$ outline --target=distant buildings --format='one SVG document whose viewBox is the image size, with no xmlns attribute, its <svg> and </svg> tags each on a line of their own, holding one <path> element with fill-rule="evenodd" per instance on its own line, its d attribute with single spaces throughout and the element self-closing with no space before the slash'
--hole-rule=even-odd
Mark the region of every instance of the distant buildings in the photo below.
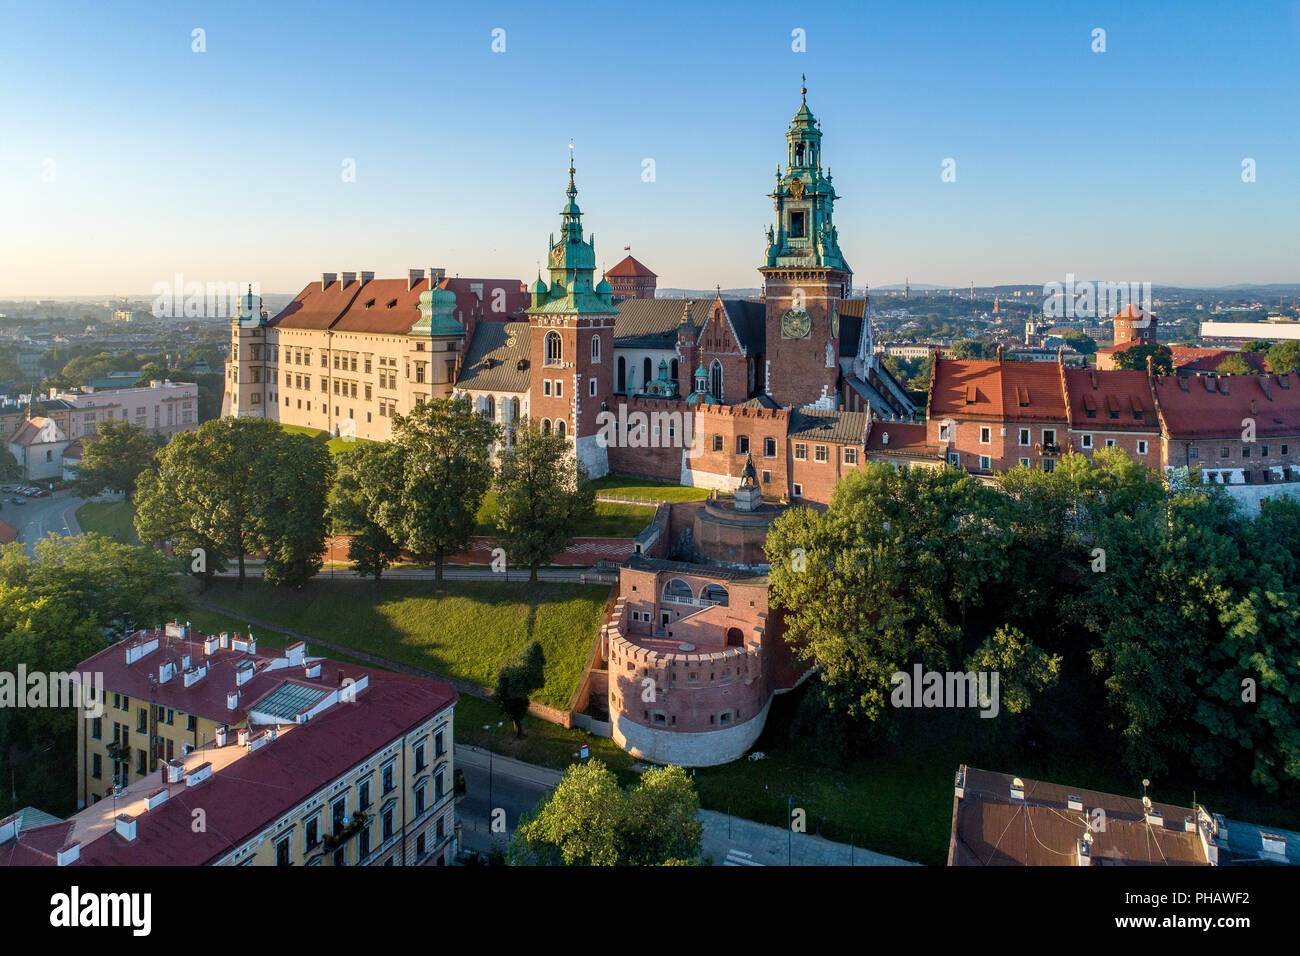
<svg viewBox="0 0 1300 956">
<path fill-rule="evenodd" d="M 202 635 L 177 624 L 141 633 L 86 660 L 73 675 L 103 674 L 103 712 L 79 721 L 77 751 L 79 812 L 66 820 L 23 827 L 20 814 L 0 821 L 0 865 L 280 865 L 444 865 L 454 856 L 453 708 L 458 695 L 447 684 L 308 657 L 301 642 L 280 654 L 260 654 L 252 635 Z"/>
<path fill-rule="evenodd" d="M 98 434 L 98 423 L 110 419 L 125 420 L 166 439 L 181 431 L 191 430 L 198 427 L 198 386 L 193 383 L 152 380 L 147 386 L 74 389 L 52 389 L 44 403 L 48 415 L 59 421 L 70 439 L 93 438 Z"/>
<path fill-rule="evenodd" d="M 52 418 L 37 416 L 22 421 L 15 433 L 7 439 L 8 448 L 22 470 L 23 479 L 29 481 L 57 480 L 63 478 L 63 456 L 71 441 L 66 433 Z"/>
<path fill-rule="evenodd" d="M 612 288 L 612 300 L 617 303 L 629 298 L 654 299 L 656 295 L 657 275 L 629 254 L 622 260 L 603 274 Z"/>
</svg>

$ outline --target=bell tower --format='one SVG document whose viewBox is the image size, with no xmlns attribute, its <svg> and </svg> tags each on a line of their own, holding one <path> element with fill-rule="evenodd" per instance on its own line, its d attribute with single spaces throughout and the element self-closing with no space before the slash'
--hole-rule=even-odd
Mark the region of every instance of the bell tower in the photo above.
<svg viewBox="0 0 1300 956">
<path fill-rule="evenodd" d="M 532 286 L 531 305 L 526 311 L 530 326 L 530 415 L 544 427 L 567 435 L 574 444 L 574 452 L 593 478 L 609 473 L 607 448 L 598 441 L 600 429 L 599 415 L 613 397 L 613 334 L 617 311 L 613 302 L 613 288 L 607 280 L 594 281 L 595 264 L 594 234 L 583 240 L 581 211 L 576 201 L 575 169 L 571 155 L 566 205 L 562 208 L 560 237 L 551 236 L 547 258 L 549 283 L 540 277 Z"/>
<path fill-rule="evenodd" d="M 806 104 L 806 85 L 801 89 L 802 103 L 787 130 L 787 157 L 784 174 L 778 164 L 773 199 L 776 223 L 768 229 L 765 263 L 758 268 L 764 279 L 767 363 L 764 373 L 765 390 L 778 404 L 797 407 L 813 404 L 838 408 L 839 303 L 852 289 L 852 271 L 842 257 L 833 220 L 833 204 L 837 198 L 829 169 L 823 173 L 821 162 L 821 128 Z"/>
</svg>

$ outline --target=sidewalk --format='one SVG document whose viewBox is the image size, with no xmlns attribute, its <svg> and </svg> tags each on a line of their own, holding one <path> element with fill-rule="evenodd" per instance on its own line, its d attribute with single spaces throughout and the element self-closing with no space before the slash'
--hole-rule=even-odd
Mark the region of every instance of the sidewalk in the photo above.
<svg viewBox="0 0 1300 956">
<path fill-rule="evenodd" d="M 715 865 L 746 866 L 915 866 L 920 865 L 858 847 L 833 842 L 812 834 L 790 833 L 784 829 L 733 816 L 730 820 L 730 837 L 728 831 L 728 814 L 701 809 L 700 816 L 704 824 L 702 851 Z"/>
</svg>

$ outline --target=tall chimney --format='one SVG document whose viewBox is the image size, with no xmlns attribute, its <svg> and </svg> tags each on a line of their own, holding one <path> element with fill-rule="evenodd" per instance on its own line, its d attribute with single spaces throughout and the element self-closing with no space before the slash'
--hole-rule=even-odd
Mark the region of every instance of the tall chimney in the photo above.
<svg viewBox="0 0 1300 956">
<path fill-rule="evenodd" d="M 337 277 L 335 273 L 329 272 L 322 272 L 322 291 L 328 288 L 331 283 L 335 281 Z"/>
<path fill-rule="evenodd" d="M 360 283 L 364 284 L 373 280 L 375 273 L 372 271 L 359 270 Z"/>
<path fill-rule="evenodd" d="M 350 283 L 356 279 L 356 272 L 348 272 L 340 272 L 340 283 L 342 288 L 346 288 Z"/>
<path fill-rule="evenodd" d="M 424 278 L 425 269 L 408 269 L 408 291 L 413 290 L 418 282 Z"/>
</svg>

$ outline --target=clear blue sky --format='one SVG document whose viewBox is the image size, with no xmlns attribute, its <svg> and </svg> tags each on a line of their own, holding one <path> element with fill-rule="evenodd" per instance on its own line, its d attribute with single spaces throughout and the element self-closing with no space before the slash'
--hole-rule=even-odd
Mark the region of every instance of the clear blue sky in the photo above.
<svg viewBox="0 0 1300 956">
<path fill-rule="evenodd" d="M 371 269 L 384 276 L 431 264 L 461 275 L 532 277 L 564 200 L 569 139 L 574 139 L 584 225 L 596 234 L 598 260 L 612 266 L 628 242 L 668 287 L 756 286 L 774 174 L 804 72 L 837 189 L 840 242 L 860 284 L 1046 282 L 1066 275 L 1189 285 L 1300 281 L 1300 3 L 1111 3 L 683 4 L 153 3 L 22 3 L 6 0 L 0 63 L 0 295 L 136 293 L 181 272 L 189 281 L 259 281 L 264 291 L 296 291 L 323 271 Z M 956 159 L 957 182 L 941 183 L 941 162 Z M 1257 163 L 1257 182 L 1241 182 L 1242 159 Z M 206 30 L 206 53 L 191 52 L 194 28 Z M 491 52 L 493 28 L 505 29 L 506 52 Z M 1090 50 L 1096 27 L 1106 29 L 1106 53 Z M 806 30 L 806 53 L 791 51 L 794 29 Z M 356 182 L 341 181 L 344 159 L 356 160 Z M 644 158 L 656 161 L 656 181 L 642 182 Z"/>
</svg>

